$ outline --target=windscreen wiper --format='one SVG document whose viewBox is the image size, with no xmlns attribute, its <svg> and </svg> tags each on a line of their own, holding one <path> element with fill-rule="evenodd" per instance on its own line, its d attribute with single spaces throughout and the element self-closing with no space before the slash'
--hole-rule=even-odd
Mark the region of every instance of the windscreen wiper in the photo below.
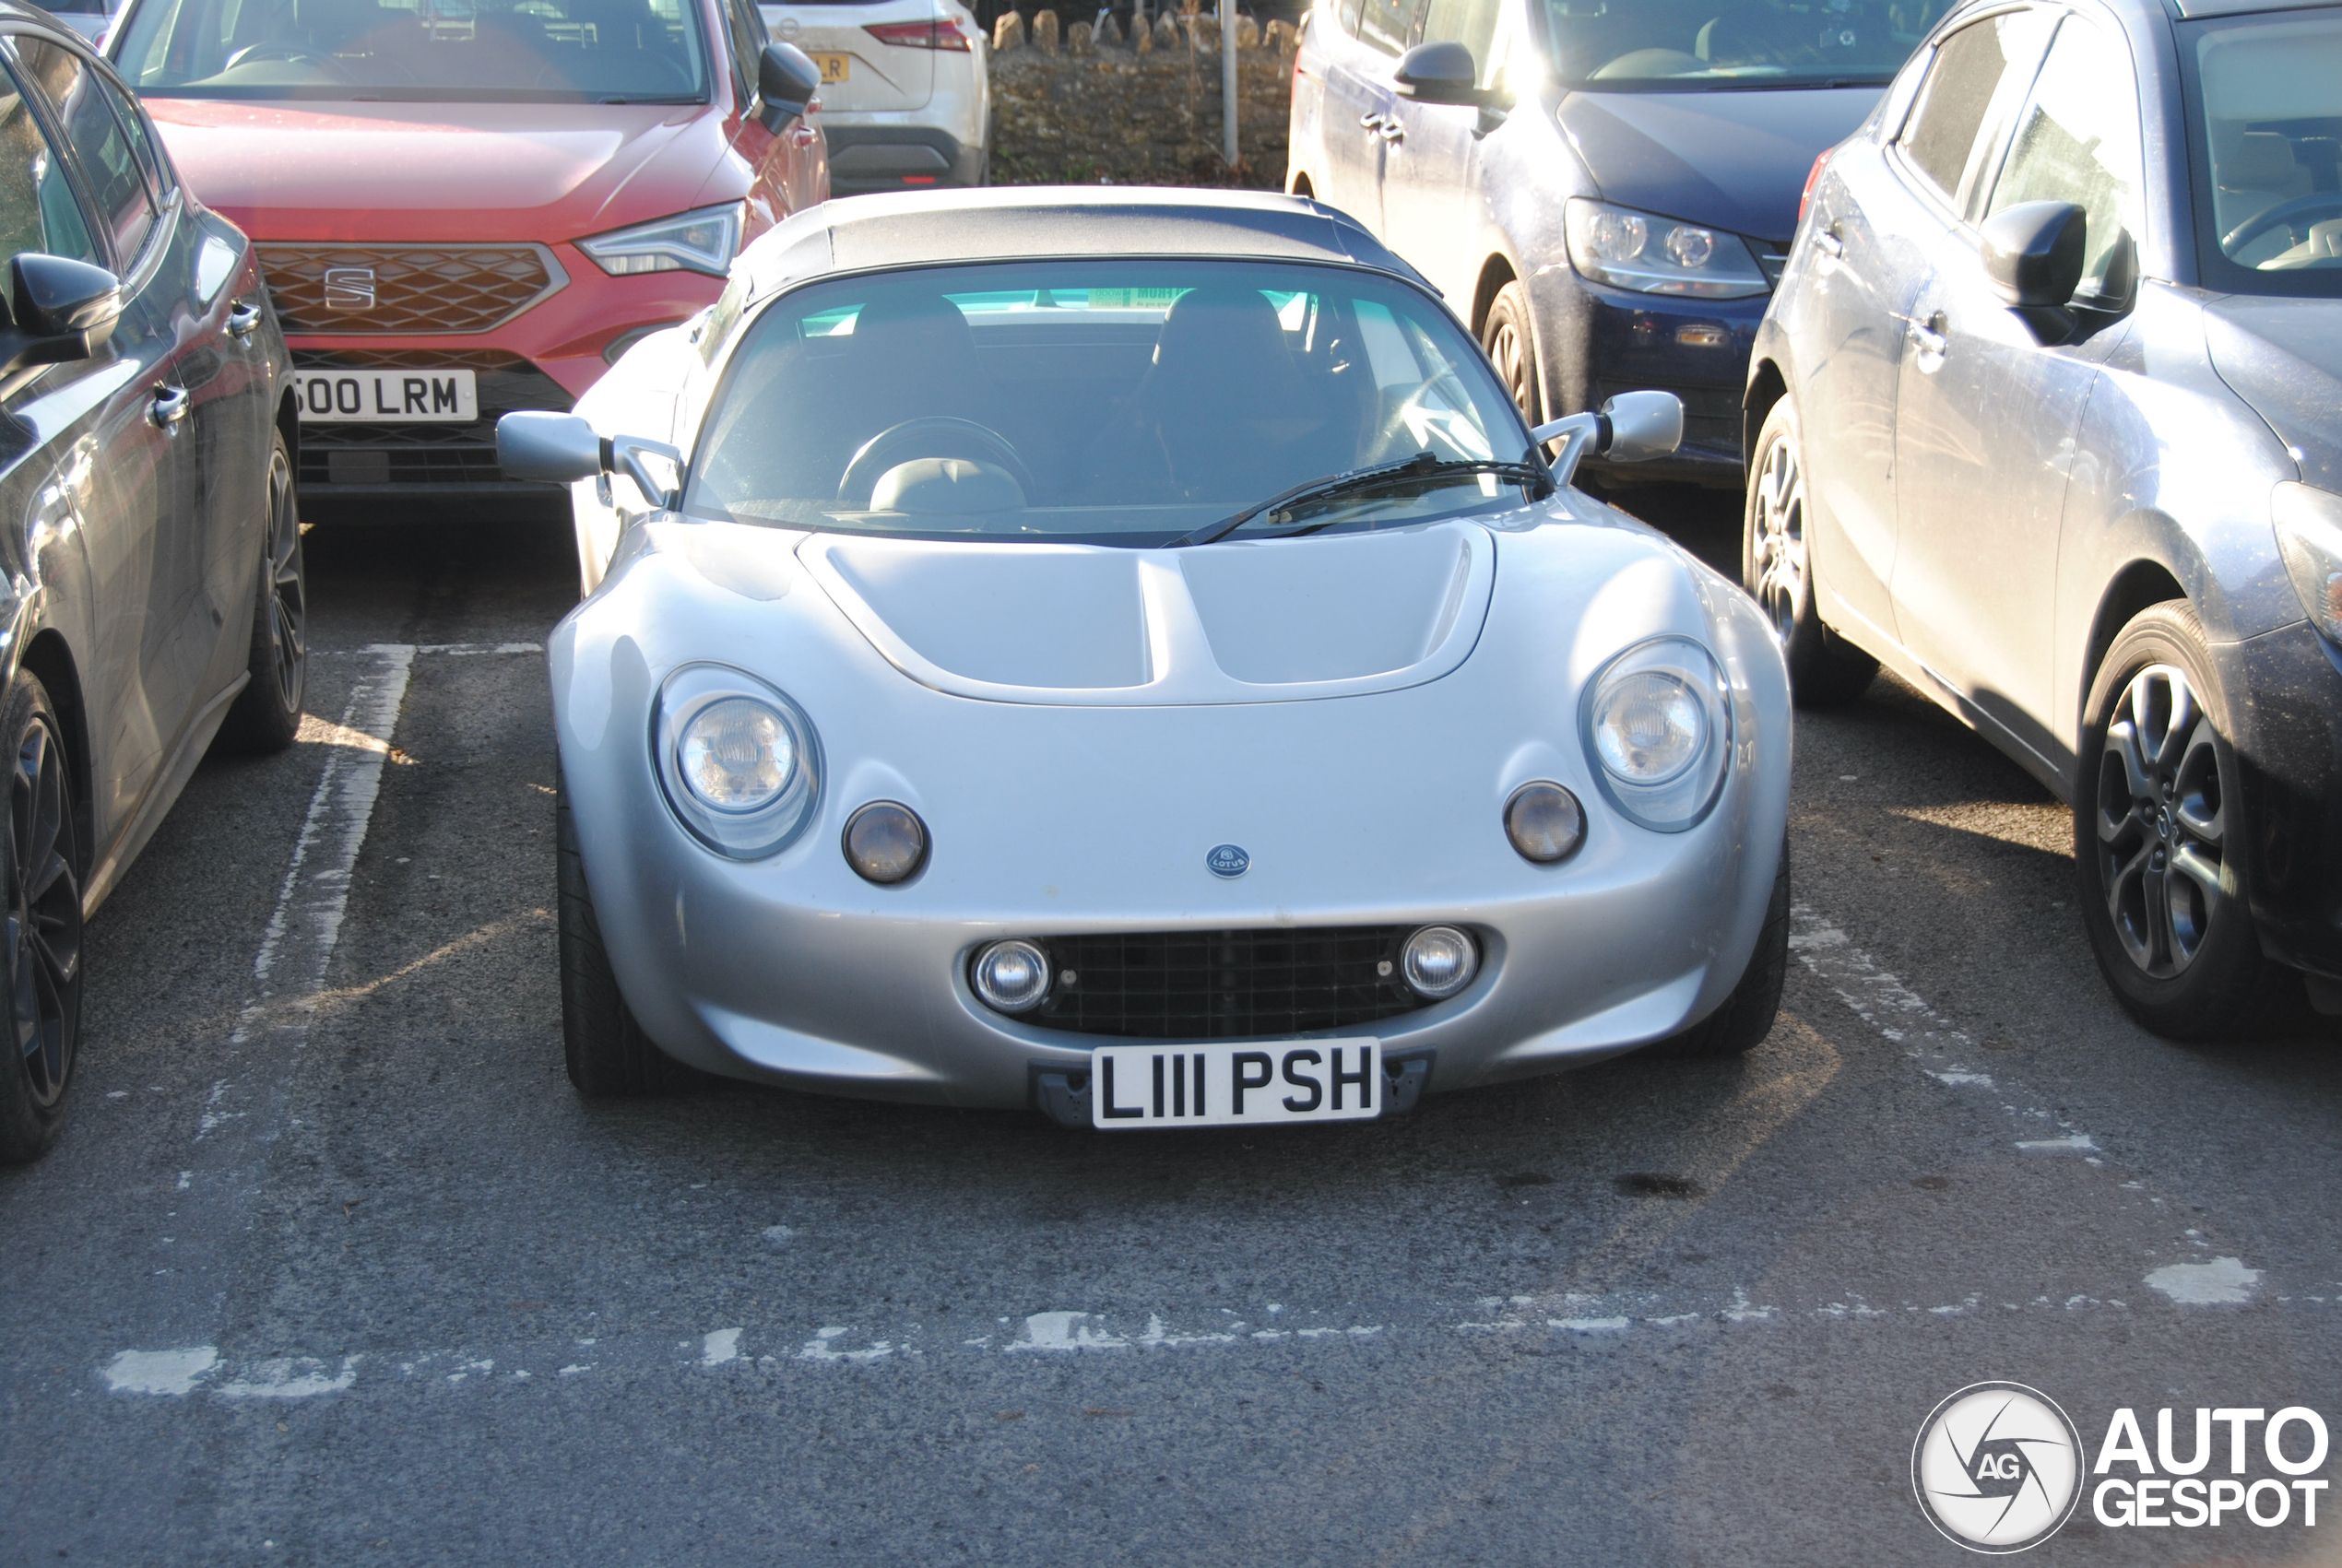
<svg viewBox="0 0 2342 1568">
<path fill-rule="evenodd" d="M 1489 474 L 1534 489 L 1540 498 L 1549 492 L 1552 480 L 1549 471 L 1538 463 L 1489 460 L 1441 460 L 1426 451 L 1409 460 L 1317 478 L 1288 489 L 1222 521 L 1167 541 L 1164 548 L 1216 542 L 1257 517 L 1305 502 L 1446 477 Z M 1287 536 L 1313 531 L 1305 527 Z"/>
</svg>

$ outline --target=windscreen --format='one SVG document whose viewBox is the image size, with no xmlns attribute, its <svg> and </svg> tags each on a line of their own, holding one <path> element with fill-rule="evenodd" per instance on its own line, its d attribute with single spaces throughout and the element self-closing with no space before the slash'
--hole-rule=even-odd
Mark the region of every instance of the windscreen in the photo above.
<svg viewBox="0 0 2342 1568">
<path fill-rule="evenodd" d="M 1949 0 L 1545 0 L 1544 14 L 1557 74 L 1570 85 L 1603 90 L 1681 90 L 1878 85 L 1887 82 L 1938 19 L 1951 8 Z"/>
<path fill-rule="evenodd" d="M 478 101 L 696 102 L 707 97 L 706 53 L 692 0 L 148 0 L 132 16 L 117 59 L 127 80 L 144 95 L 201 98 Z"/>
<path fill-rule="evenodd" d="M 2188 51 L 2202 136 L 2196 161 L 2200 259 L 2207 287 L 2252 293 L 2342 294 L 2342 12 L 2197 25 Z"/>
<path fill-rule="evenodd" d="M 1535 460 L 1519 415 L 1475 346 L 1431 298 L 1386 275 L 1342 267 L 1192 260 L 1023 263 L 896 272 L 825 282 L 783 296 L 746 324 L 695 451 L 684 510 L 701 517 L 862 532 L 1153 545 L 1208 528 L 1307 482 L 1413 460 L 1423 474 L 1254 520 L 1262 529 L 1379 526 L 1520 503 L 1522 488 L 1486 467 Z"/>
</svg>

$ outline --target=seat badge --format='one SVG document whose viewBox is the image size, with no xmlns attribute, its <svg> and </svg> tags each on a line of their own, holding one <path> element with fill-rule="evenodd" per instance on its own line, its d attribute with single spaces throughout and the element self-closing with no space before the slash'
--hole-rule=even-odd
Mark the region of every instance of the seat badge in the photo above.
<svg viewBox="0 0 2342 1568">
<path fill-rule="evenodd" d="M 1250 857 L 1247 851 L 1232 843 L 1224 843 L 1210 849 L 1205 859 L 1207 867 L 1213 875 L 1230 880 L 1242 876 L 1249 869 Z"/>
<path fill-rule="evenodd" d="M 372 311 L 376 304 L 374 270 L 368 267 L 333 267 L 325 270 L 323 277 L 325 308 L 337 311 Z"/>
</svg>

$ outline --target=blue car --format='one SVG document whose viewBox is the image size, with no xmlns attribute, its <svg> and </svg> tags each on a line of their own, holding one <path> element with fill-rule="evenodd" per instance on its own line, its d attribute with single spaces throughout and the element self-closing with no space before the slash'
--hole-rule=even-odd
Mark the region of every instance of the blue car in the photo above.
<svg viewBox="0 0 2342 1568">
<path fill-rule="evenodd" d="M 2082 919 L 2112 992 L 2147 1028 L 2184 1040 L 2251 1034 L 2284 1005 L 2342 1012 L 2342 6 L 2253 0 L 1987 0 L 1950 15 L 1815 182 L 1784 278 L 1758 337 L 1743 420 L 1750 454 L 1743 572 L 1782 639 L 1802 701 L 1849 699 L 1885 664 L 1968 723 L 2073 805 Z"/>
<path fill-rule="evenodd" d="M 1305 18 L 1292 94 L 1288 189 L 1346 211 L 1418 269 L 1476 334 L 1531 424 L 1589 408 L 1626 389 L 1659 388 L 1675 393 L 1686 407 L 1684 447 L 1637 474 L 1737 487 L 1741 480 L 1740 398 L 1754 336 L 1795 227 L 1801 191 L 1819 154 L 1851 132 L 1946 6 L 1942 0 L 1321 0 Z"/>
</svg>

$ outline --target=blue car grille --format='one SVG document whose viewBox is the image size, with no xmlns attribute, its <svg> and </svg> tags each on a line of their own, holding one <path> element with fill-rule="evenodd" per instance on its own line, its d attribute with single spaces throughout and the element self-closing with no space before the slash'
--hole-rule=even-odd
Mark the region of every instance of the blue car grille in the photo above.
<svg viewBox="0 0 2342 1568">
<path fill-rule="evenodd" d="M 1270 1038 L 1351 1027 L 1413 1011 L 1427 1005 L 1399 980 L 1400 949 L 1413 925 L 1100 934 L 1039 938 L 1057 977 L 1047 998 L 1023 1020 L 1041 1027 L 1091 1035 L 1182 1040 Z"/>
</svg>

